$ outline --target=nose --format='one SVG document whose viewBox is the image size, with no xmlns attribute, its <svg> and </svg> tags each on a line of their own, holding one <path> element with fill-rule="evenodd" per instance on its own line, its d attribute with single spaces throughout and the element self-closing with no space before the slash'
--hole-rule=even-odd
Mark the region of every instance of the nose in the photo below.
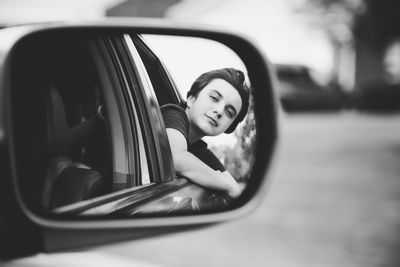
<svg viewBox="0 0 400 267">
<path fill-rule="evenodd" d="M 224 107 L 225 106 L 219 103 L 215 105 L 214 108 L 213 112 L 219 120 L 219 117 L 220 119 L 223 113 Z"/>
</svg>

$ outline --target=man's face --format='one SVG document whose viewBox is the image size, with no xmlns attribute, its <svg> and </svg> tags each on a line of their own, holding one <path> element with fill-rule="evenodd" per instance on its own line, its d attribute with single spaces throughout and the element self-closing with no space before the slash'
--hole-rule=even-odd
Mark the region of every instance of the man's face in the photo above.
<svg viewBox="0 0 400 267">
<path fill-rule="evenodd" d="M 192 129 L 205 136 L 215 136 L 224 132 L 230 126 L 237 116 L 241 108 L 242 104 L 241 98 L 237 90 L 229 83 L 222 79 L 213 79 L 198 93 L 197 97 L 191 96 L 187 99 L 188 107 L 188 116 Z"/>
</svg>

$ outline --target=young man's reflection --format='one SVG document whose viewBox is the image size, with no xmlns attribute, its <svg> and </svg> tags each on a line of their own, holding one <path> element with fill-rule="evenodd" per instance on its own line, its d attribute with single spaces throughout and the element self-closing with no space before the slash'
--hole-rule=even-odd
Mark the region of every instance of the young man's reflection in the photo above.
<svg viewBox="0 0 400 267">
<path fill-rule="evenodd" d="M 200 139 L 205 136 L 216 136 L 223 133 L 232 133 L 240 121 L 242 121 L 247 112 L 249 104 L 249 89 L 245 83 L 245 78 L 243 72 L 232 68 L 225 68 L 207 72 L 203 74 L 196 79 L 187 95 L 187 102 L 180 106 L 172 104 L 165 105 L 161 108 L 171 148 L 175 169 L 178 174 L 187 178 L 195 183 L 207 188 L 223 191 L 233 197 L 237 197 L 241 192 L 241 187 L 212 152 L 207 149 L 207 144 Z"/>
</svg>

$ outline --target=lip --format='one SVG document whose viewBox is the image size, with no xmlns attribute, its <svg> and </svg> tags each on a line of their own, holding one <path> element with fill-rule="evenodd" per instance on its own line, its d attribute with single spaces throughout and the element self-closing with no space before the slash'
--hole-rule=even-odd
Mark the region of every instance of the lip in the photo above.
<svg viewBox="0 0 400 267">
<path fill-rule="evenodd" d="M 218 127 L 218 124 L 216 120 L 211 117 L 207 115 L 205 115 L 206 119 L 207 117 L 208 119 L 214 127 Z"/>
</svg>

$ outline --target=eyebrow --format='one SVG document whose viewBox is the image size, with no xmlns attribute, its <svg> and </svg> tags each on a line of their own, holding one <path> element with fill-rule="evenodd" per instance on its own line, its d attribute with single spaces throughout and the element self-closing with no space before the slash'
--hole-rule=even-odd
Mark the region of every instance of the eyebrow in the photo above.
<svg viewBox="0 0 400 267">
<path fill-rule="evenodd" d="M 227 108 L 233 109 L 231 110 L 234 112 L 234 116 L 236 116 L 237 112 L 234 106 L 229 104 Z M 218 91 L 214 89 L 215 90 L 211 90 L 211 92 L 218 94 L 219 97 L 222 98 L 223 98 L 222 94 Z"/>
</svg>

